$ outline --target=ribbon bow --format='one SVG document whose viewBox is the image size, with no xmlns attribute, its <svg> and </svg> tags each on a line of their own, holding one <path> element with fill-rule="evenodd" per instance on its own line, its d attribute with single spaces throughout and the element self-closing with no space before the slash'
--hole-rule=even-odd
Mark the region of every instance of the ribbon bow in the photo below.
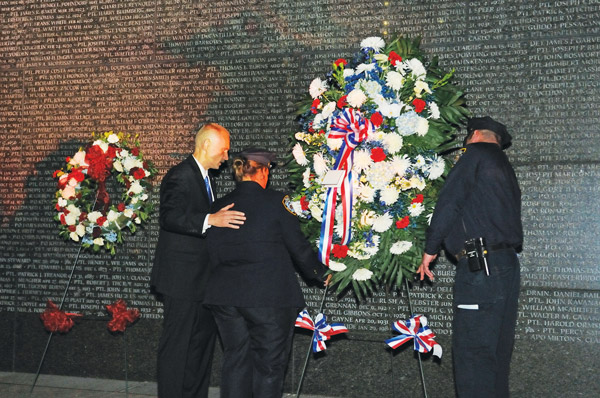
<svg viewBox="0 0 600 398">
<path fill-rule="evenodd" d="M 113 318 L 107 323 L 108 329 L 112 332 L 124 332 L 128 323 L 132 323 L 139 318 L 140 314 L 138 309 L 127 309 L 126 303 L 123 299 L 119 299 L 114 303 L 106 306 L 107 310 L 111 313 Z"/>
<path fill-rule="evenodd" d="M 319 352 L 326 349 L 325 341 L 330 339 L 334 335 L 348 332 L 348 329 L 341 323 L 337 323 L 327 324 L 325 315 L 320 313 L 316 316 L 314 324 L 309 314 L 306 310 L 302 310 L 297 317 L 295 324 L 296 327 L 298 327 L 314 331 L 312 340 L 313 344 L 313 352 Z"/>
<path fill-rule="evenodd" d="M 359 143 L 366 139 L 373 129 L 373 125 L 370 120 L 363 118 L 359 111 L 352 108 L 345 108 L 343 112 L 333 121 L 328 138 L 337 139 L 342 137 L 343 141 L 334 165 L 334 170 L 344 170 L 344 175 L 340 187 L 340 192 L 343 209 L 343 235 L 341 241 L 341 245 L 347 245 L 351 237 L 352 200 L 353 201 L 352 182 L 353 151 Z M 337 187 L 328 187 L 323 212 L 319 249 L 319 256 L 322 263 L 328 265 L 332 243 L 337 193 Z"/>
<path fill-rule="evenodd" d="M 414 339 L 414 350 L 424 353 L 428 352 L 433 349 L 433 355 L 441 359 L 442 353 L 442 347 L 434 340 L 435 335 L 427 325 L 427 318 L 423 315 L 416 315 L 405 321 L 396 321 L 392 326 L 392 328 L 402 335 L 396 336 L 385 341 L 385 343 L 394 349 L 402 345 L 411 339 Z"/>
<path fill-rule="evenodd" d="M 48 300 L 46 309 L 40 316 L 43 322 L 44 326 L 47 331 L 52 332 L 66 333 L 71 330 L 74 325 L 73 317 L 81 317 L 83 314 L 70 313 L 66 313 L 62 311 L 50 300 Z"/>
</svg>

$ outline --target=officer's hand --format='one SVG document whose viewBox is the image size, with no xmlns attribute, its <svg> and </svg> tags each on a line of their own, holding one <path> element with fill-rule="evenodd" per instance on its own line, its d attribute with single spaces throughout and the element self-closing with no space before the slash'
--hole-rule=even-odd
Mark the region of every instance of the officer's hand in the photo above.
<svg viewBox="0 0 600 398">
<path fill-rule="evenodd" d="M 326 279 L 324 283 L 325 288 L 326 287 L 329 286 L 330 281 L 332 278 L 333 274 L 329 274 Z"/>
<path fill-rule="evenodd" d="M 429 268 L 431 263 L 437 258 L 437 254 L 433 255 L 428 254 L 424 253 L 422 261 L 418 269 L 417 268 L 417 272 L 420 276 L 420 280 L 423 280 L 425 275 L 426 276 L 432 281 L 434 280 L 434 276 L 432 271 Z"/>
<path fill-rule="evenodd" d="M 237 211 L 229 210 L 234 206 L 234 202 L 232 204 L 225 206 L 215 213 L 209 214 L 208 217 L 208 224 L 212 226 L 221 227 L 225 227 L 235 229 L 239 229 L 239 226 L 244 224 L 245 218 L 246 220 L 245 213 Z"/>
</svg>

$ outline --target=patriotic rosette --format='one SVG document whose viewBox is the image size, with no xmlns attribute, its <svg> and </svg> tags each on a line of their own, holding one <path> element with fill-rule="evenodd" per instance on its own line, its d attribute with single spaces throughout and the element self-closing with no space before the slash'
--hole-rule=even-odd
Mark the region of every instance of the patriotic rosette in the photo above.
<svg viewBox="0 0 600 398">
<path fill-rule="evenodd" d="M 416 315 L 405 321 L 397 321 L 392 324 L 392 329 L 401 334 L 385 341 L 391 348 L 395 349 L 409 341 L 414 339 L 414 350 L 422 353 L 426 353 L 433 350 L 433 355 L 441 359 L 442 353 L 442 348 L 435 340 L 435 335 L 427 325 L 427 320 L 425 316 L 421 315 Z"/>
<path fill-rule="evenodd" d="M 314 322 L 307 311 L 303 310 L 297 317 L 295 324 L 295 326 L 313 331 L 313 337 L 312 342 L 313 352 L 317 352 L 324 351 L 326 348 L 325 341 L 329 340 L 331 336 L 343 333 L 347 333 L 348 329 L 341 323 L 336 323 L 328 324 L 326 321 L 326 317 L 321 312 L 317 315 Z"/>
<path fill-rule="evenodd" d="M 445 73 L 437 66 L 437 59 L 428 63 L 419 49 L 419 40 L 410 41 L 401 37 L 386 45 L 382 38 L 372 37 L 361 42 L 362 50 L 350 61 L 338 59 L 327 79 L 315 78 L 310 84 L 308 97 L 302 102 L 298 113 L 302 130 L 295 133 L 290 165 L 291 179 L 296 189 L 293 202 L 297 213 L 302 220 L 305 233 L 311 237 L 319 250 L 320 260 L 334 272 L 332 283 L 337 284 L 338 293 L 351 285 L 359 298 L 373 290 L 380 283 L 401 287 L 403 277 L 413 275 L 420 262 L 425 232 L 444 178 L 452 164 L 438 154 L 454 146 L 453 137 L 468 115 L 462 93 L 452 82 L 453 72 Z M 332 175 L 337 176 L 332 184 Z"/>
</svg>

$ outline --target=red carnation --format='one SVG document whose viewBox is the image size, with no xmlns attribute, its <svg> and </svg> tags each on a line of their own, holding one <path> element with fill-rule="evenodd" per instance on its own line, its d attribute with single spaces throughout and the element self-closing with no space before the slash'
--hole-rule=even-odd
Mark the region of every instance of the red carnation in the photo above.
<svg viewBox="0 0 600 398">
<path fill-rule="evenodd" d="M 412 103 L 415 109 L 415 112 L 418 113 L 422 112 L 424 109 L 426 105 L 426 102 L 423 100 L 419 98 L 415 98 Z"/>
<path fill-rule="evenodd" d="M 76 227 L 75 225 L 71 225 L 67 227 L 70 232 L 74 232 L 76 231 Z"/>
<path fill-rule="evenodd" d="M 309 203 L 307 199 L 306 200 L 306 196 L 302 196 L 300 200 L 301 208 L 303 211 L 307 211 L 309 208 Z"/>
<path fill-rule="evenodd" d="M 132 170 L 132 175 L 133 175 L 135 179 L 139 180 L 145 177 L 145 175 L 146 175 L 144 170 L 140 168 L 135 168 L 133 169 Z"/>
<path fill-rule="evenodd" d="M 349 246 L 343 245 L 334 244 L 332 247 L 331 254 L 337 258 L 345 258 L 347 255 L 348 251 L 348 247 Z"/>
<path fill-rule="evenodd" d="M 99 226 L 103 226 L 106 221 L 107 221 L 107 217 L 103 216 L 99 217 L 96 221 L 96 222 Z"/>
<path fill-rule="evenodd" d="M 124 203 L 122 202 L 118 204 L 117 208 L 119 212 L 123 212 L 125 209 L 126 208 Z"/>
<path fill-rule="evenodd" d="M 348 104 L 347 101 L 347 96 L 345 95 L 341 97 L 337 100 L 337 107 L 341 109 L 342 108 Z"/>
<path fill-rule="evenodd" d="M 381 113 L 379 112 L 377 112 L 372 115 L 370 120 L 375 127 L 379 127 L 382 123 L 383 121 L 383 117 Z"/>
<path fill-rule="evenodd" d="M 424 199 L 423 195 L 421 194 L 417 194 L 415 199 L 413 199 L 411 203 L 422 203 Z"/>
<path fill-rule="evenodd" d="M 81 212 L 80 216 L 79 217 L 79 221 L 82 222 L 87 219 L 87 213 L 85 212 Z"/>
<path fill-rule="evenodd" d="M 314 115 L 315 114 L 318 112 L 318 109 L 317 109 L 321 103 L 321 101 L 317 98 L 315 98 L 312 103 L 311 107 L 311 111 Z"/>
<path fill-rule="evenodd" d="M 138 156 L 140 151 L 139 152 L 139 147 L 134 147 L 130 149 L 131 154 L 137 157 Z"/>
<path fill-rule="evenodd" d="M 395 52 L 391 50 L 388 56 L 388 59 L 392 65 L 396 66 L 396 63 L 398 63 L 402 61 L 402 57 Z"/>
<path fill-rule="evenodd" d="M 347 61 L 345 60 L 346 59 L 341 58 L 337 59 L 334 63 L 335 66 L 339 67 L 341 65 L 345 65 L 343 66 L 347 65 Z"/>
<path fill-rule="evenodd" d="M 396 226 L 398 229 L 402 229 L 407 227 L 409 225 L 410 221 L 408 216 L 406 216 L 400 220 L 396 221 Z"/>
<path fill-rule="evenodd" d="M 109 146 L 107 150 L 106 155 L 106 156 L 112 159 L 114 159 L 116 156 L 116 149 L 114 146 L 110 145 Z"/>
<path fill-rule="evenodd" d="M 65 214 L 61 214 L 59 218 L 62 225 L 66 225 L 66 223 Z"/>
<path fill-rule="evenodd" d="M 82 172 L 80 168 L 76 168 L 75 170 L 74 168 L 70 174 L 70 178 L 72 178 L 76 180 L 77 182 L 81 182 L 85 179 L 85 175 Z"/>
<path fill-rule="evenodd" d="M 58 212 L 59 210 L 60 212 L 61 208 L 58 203 L 56 203 L 55 207 Z"/>
<path fill-rule="evenodd" d="M 380 162 L 386 159 L 386 155 L 384 152 L 383 148 L 379 147 L 377 147 L 371 149 L 371 159 L 375 162 Z"/>
</svg>

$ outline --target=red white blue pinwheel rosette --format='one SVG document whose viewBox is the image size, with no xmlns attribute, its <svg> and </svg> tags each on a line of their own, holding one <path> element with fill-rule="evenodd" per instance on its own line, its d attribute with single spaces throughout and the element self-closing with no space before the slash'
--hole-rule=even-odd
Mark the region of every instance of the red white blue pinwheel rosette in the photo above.
<svg viewBox="0 0 600 398">
<path fill-rule="evenodd" d="M 332 336 L 343 333 L 347 333 L 348 329 L 341 323 L 336 323 L 328 324 L 326 321 L 326 316 L 321 313 L 317 315 L 314 322 L 307 311 L 303 310 L 298 316 L 295 323 L 295 326 L 313 331 L 313 352 L 320 352 L 326 349 L 325 341 L 329 340 Z"/>
<path fill-rule="evenodd" d="M 442 348 L 435 340 L 435 335 L 431 329 L 427 326 L 427 318 L 422 315 L 416 315 L 405 321 L 397 321 L 393 323 L 392 328 L 401 335 L 385 340 L 386 344 L 392 348 L 395 349 L 409 341 L 414 339 L 414 350 L 423 353 L 433 351 L 433 355 L 441 359 L 442 353 Z"/>
</svg>

